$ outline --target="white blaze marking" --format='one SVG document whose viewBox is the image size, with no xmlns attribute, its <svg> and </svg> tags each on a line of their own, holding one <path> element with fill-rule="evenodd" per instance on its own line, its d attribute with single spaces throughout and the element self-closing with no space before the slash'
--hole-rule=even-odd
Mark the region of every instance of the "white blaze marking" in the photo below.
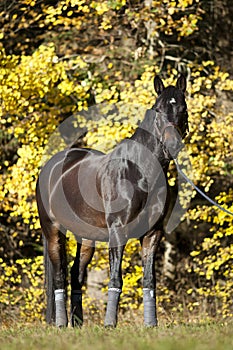
<svg viewBox="0 0 233 350">
<path fill-rule="evenodd" d="M 173 96 L 169 102 L 172 104 L 175 104 L 176 102 L 175 98 Z"/>
</svg>

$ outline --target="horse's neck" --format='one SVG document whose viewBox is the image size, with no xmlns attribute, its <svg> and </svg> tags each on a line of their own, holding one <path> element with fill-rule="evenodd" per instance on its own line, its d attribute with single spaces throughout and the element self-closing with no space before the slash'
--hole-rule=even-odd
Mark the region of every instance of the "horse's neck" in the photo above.
<svg viewBox="0 0 233 350">
<path fill-rule="evenodd" d="M 131 139 L 137 142 L 141 145 L 145 147 L 149 150 L 156 156 L 158 156 L 160 153 L 162 149 L 162 147 L 158 139 L 153 135 L 149 132 L 151 131 L 143 129 L 140 125 L 132 136 Z"/>
<path fill-rule="evenodd" d="M 156 135 L 155 128 L 154 124 L 156 115 L 154 110 L 148 110 L 146 114 L 144 119 L 133 135 L 128 139 L 123 140 L 113 151 L 105 156 L 105 164 L 107 164 L 106 159 L 110 159 L 127 160 L 137 165 L 146 171 L 150 172 L 152 166 L 153 168 L 159 162 L 164 172 L 166 173 L 169 164 L 169 160 L 165 157 L 162 145 L 159 139 L 159 135 Z"/>
<path fill-rule="evenodd" d="M 137 142 L 147 148 L 158 160 L 162 162 L 164 159 L 164 155 L 162 145 L 160 141 L 159 142 L 160 135 L 157 135 L 155 129 L 155 119 L 156 115 L 154 110 L 148 110 L 146 113 L 144 120 L 142 122 L 136 130 L 131 139 Z"/>
<path fill-rule="evenodd" d="M 165 158 L 163 150 L 162 145 L 158 138 L 153 131 L 154 129 L 154 123 L 155 111 L 148 110 L 146 114 L 145 118 L 141 124 L 136 130 L 132 137 L 124 140 L 109 154 L 106 156 L 112 159 L 126 159 L 130 161 L 134 164 L 136 164 L 146 172 L 150 172 L 153 167 L 160 162 L 160 165 L 163 169 L 165 173 L 170 162 Z"/>
</svg>

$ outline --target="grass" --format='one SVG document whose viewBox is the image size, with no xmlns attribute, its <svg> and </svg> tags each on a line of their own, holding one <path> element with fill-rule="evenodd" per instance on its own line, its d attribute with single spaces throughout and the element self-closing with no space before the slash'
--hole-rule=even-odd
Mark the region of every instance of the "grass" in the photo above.
<svg viewBox="0 0 233 350">
<path fill-rule="evenodd" d="M 3 327 L 0 330 L 0 350 L 17 350 L 22 349 L 27 350 L 35 350 L 40 349 L 47 350 L 80 350 L 115 350 L 148 350 L 152 349 L 159 350 L 233 350 L 233 322 L 221 323 L 209 322 L 197 324 L 163 325 L 155 329 L 147 329 L 141 326 L 120 324 L 116 329 L 110 330 L 104 329 L 103 327 L 87 325 L 80 329 L 74 329 L 70 328 L 64 329 L 58 329 L 40 324 L 36 325 L 15 325 L 11 327 Z"/>
</svg>

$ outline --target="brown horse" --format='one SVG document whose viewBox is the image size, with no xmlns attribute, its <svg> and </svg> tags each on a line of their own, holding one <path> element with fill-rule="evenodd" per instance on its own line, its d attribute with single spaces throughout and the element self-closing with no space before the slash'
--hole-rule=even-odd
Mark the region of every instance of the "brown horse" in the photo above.
<svg viewBox="0 0 233 350">
<path fill-rule="evenodd" d="M 170 160 L 177 157 L 179 151 L 182 147 L 182 141 L 188 129 L 188 116 L 184 93 L 186 89 L 186 78 L 181 75 L 177 81 L 176 86 L 169 86 L 165 88 L 161 79 L 156 76 L 154 80 L 154 86 L 158 96 L 153 108 L 147 111 L 144 119 L 131 138 L 123 140 L 110 154 L 84 148 L 78 148 L 74 145 L 52 157 L 44 167 L 40 173 L 37 185 L 37 202 L 41 226 L 44 236 L 44 248 L 46 275 L 47 299 L 47 309 L 46 318 L 48 323 L 55 322 L 58 327 L 67 326 L 68 321 L 66 307 L 66 273 L 67 267 L 65 243 L 65 234 L 67 229 L 73 232 L 77 240 L 77 254 L 71 270 L 71 322 L 73 326 L 82 324 L 83 320 L 82 305 L 82 288 L 87 266 L 93 257 L 95 241 L 109 241 L 110 278 L 108 292 L 108 299 L 105 322 L 105 326 L 115 327 L 117 323 L 117 311 L 122 285 L 121 265 L 124 248 L 128 238 L 139 238 L 142 245 L 142 257 L 144 270 L 143 283 L 144 320 L 146 326 L 157 326 L 155 283 L 155 270 L 154 265 L 156 252 L 163 233 L 163 222 L 167 213 L 168 193 L 167 172 Z"/>
</svg>

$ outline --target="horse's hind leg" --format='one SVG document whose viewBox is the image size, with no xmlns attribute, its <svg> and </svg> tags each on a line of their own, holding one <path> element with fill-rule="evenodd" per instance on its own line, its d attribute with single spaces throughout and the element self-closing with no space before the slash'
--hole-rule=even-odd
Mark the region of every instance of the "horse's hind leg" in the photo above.
<svg viewBox="0 0 233 350">
<path fill-rule="evenodd" d="M 44 257 L 45 255 L 45 266 L 47 298 L 47 303 L 46 320 L 49 324 L 55 321 L 56 326 L 59 327 L 67 326 L 68 323 L 66 307 L 67 266 L 66 251 L 66 239 L 65 235 L 60 230 L 60 226 L 49 221 L 46 226 L 42 224 L 42 229 L 45 236 Z"/>
<path fill-rule="evenodd" d="M 71 269 L 71 324 L 74 328 L 76 326 L 80 327 L 82 325 L 83 321 L 82 298 L 82 287 L 84 283 L 87 272 L 87 267 L 93 256 L 95 249 L 93 241 L 85 240 L 85 244 L 81 244 L 77 241 L 77 250 L 75 259 L 73 265 Z"/>
</svg>

